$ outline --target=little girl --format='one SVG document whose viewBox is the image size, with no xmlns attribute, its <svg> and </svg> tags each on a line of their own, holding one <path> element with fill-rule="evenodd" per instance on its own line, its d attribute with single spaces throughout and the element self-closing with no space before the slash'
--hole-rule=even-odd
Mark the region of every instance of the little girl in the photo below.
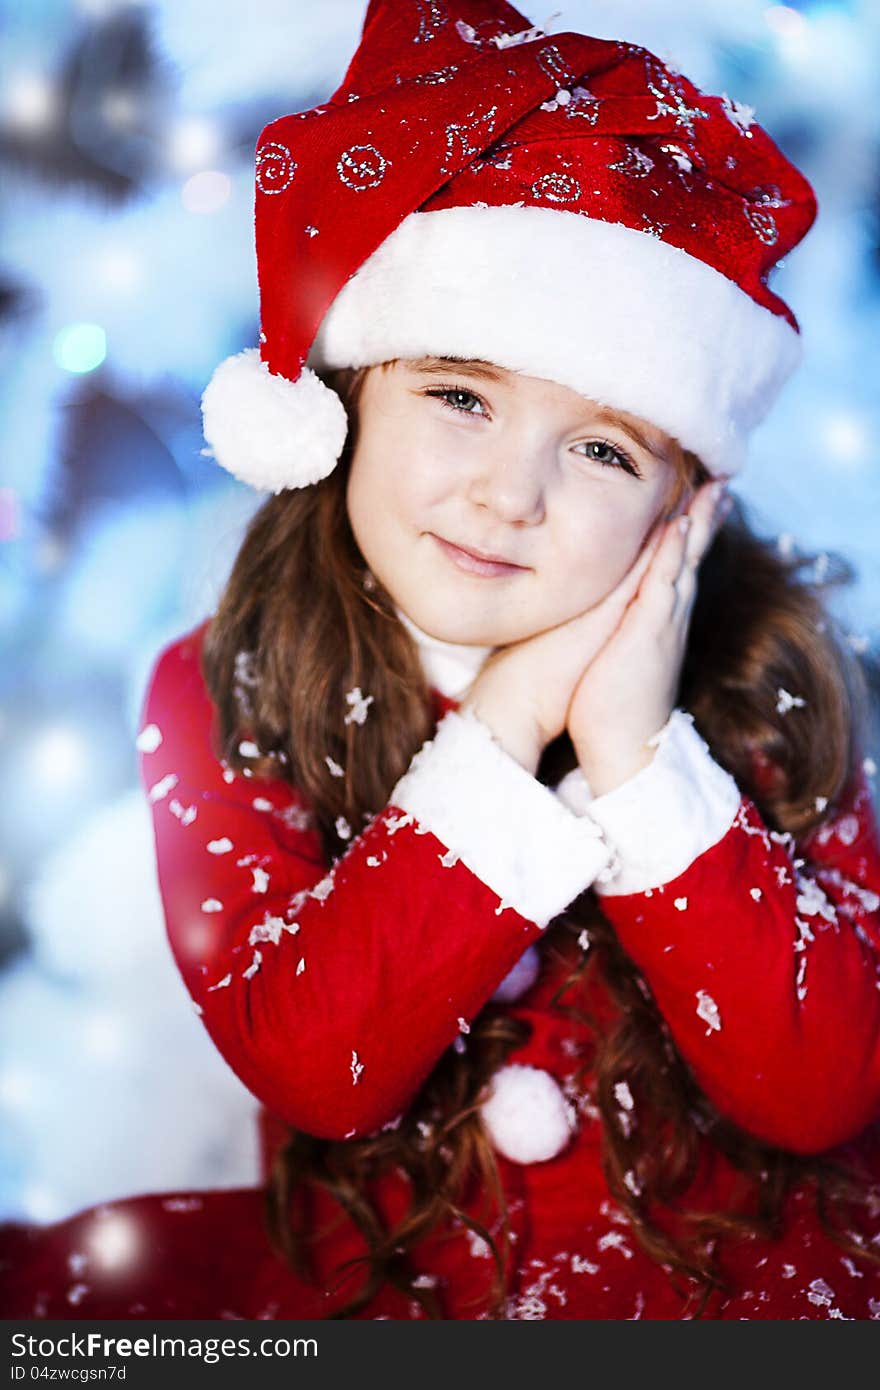
<svg viewBox="0 0 880 1390">
<path fill-rule="evenodd" d="M 880 1317 L 880 846 L 868 782 L 866 683 L 798 560 L 753 535 L 723 488 L 798 357 L 798 323 L 767 280 L 815 217 L 813 191 L 742 105 L 700 92 L 645 49 L 564 32 L 549 39 L 505 3 L 371 3 L 359 49 L 330 103 L 269 125 L 255 154 L 261 346 L 220 365 L 203 398 L 206 437 L 219 463 L 271 494 L 253 518 L 215 615 L 162 653 L 150 682 L 139 740 L 171 947 L 196 1009 L 218 1049 L 260 1103 L 266 1188 L 143 1196 L 91 1209 L 51 1228 L 6 1227 L 2 1248 L 6 1317 L 779 1319 Z"/>
</svg>

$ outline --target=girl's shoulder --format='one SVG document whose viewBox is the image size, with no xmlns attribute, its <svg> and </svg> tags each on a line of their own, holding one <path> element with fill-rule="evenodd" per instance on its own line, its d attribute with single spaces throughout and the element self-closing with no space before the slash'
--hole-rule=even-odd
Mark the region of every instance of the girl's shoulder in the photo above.
<svg viewBox="0 0 880 1390">
<path fill-rule="evenodd" d="M 146 686 L 137 745 L 141 757 L 143 778 L 155 786 L 155 774 L 161 769 L 163 779 L 173 787 L 179 782 L 205 786 L 217 782 L 223 771 L 215 749 L 216 712 L 202 673 L 201 660 L 203 641 L 211 619 L 207 619 L 161 648 L 155 659 Z"/>
</svg>

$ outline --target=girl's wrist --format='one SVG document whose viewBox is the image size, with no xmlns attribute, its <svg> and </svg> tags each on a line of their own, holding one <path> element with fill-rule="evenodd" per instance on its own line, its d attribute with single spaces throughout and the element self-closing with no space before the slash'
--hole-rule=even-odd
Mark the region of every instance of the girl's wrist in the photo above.
<svg viewBox="0 0 880 1390">
<path fill-rule="evenodd" d="M 533 776 L 536 774 L 543 747 L 537 732 L 511 716 L 511 712 L 493 706 L 487 698 L 473 694 L 466 697 L 459 705 L 459 712 L 469 711 L 485 725 L 501 748 Z"/>
<path fill-rule="evenodd" d="M 583 747 L 574 744 L 579 765 L 594 797 L 598 797 L 610 793 L 648 766 L 653 760 L 656 750 L 643 745 L 637 748 L 623 749 L 612 752 L 605 748 L 600 756 Z"/>
</svg>

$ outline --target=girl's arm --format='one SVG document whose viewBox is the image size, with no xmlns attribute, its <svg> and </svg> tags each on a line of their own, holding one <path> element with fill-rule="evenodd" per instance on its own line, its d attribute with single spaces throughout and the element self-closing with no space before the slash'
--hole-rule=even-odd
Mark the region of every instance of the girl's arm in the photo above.
<svg viewBox="0 0 880 1390">
<path fill-rule="evenodd" d="M 575 815 L 493 741 L 487 728 L 471 715 L 450 711 L 381 810 L 328 874 L 308 812 L 288 783 L 238 775 L 215 759 L 210 740 L 212 708 L 199 671 L 197 641 L 191 637 L 167 649 L 157 664 L 147 698 L 138 746 L 153 812 L 159 879 L 171 947 L 191 996 L 215 1045 L 246 1086 L 271 1110 L 299 1129 L 333 1139 L 369 1133 L 400 1115 L 435 1064 L 549 922 L 606 868 L 610 857 L 596 824 Z"/>
<path fill-rule="evenodd" d="M 680 1050 L 706 1094 L 723 1114 L 760 1138 L 796 1152 L 817 1152 L 851 1139 L 880 1113 L 880 840 L 867 785 L 861 774 L 833 818 L 799 843 L 766 827 L 754 803 L 740 792 L 734 779 L 715 762 L 688 714 L 678 708 L 661 733 L 652 763 L 613 791 L 594 799 L 572 774 L 558 789 L 562 800 L 600 825 L 618 855 L 618 872 L 597 885 L 603 910 L 646 980 Z"/>
</svg>

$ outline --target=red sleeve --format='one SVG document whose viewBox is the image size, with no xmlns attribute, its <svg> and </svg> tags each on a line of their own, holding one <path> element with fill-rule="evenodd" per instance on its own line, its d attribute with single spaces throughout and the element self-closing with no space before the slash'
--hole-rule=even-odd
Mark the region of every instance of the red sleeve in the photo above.
<svg viewBox="0 0 880 1390">
<path fill-rule="evenodd" d="M 880 839 L 868 786 L 861 775 L 833 819 L 796 844 L 790 835 L 769 831 L 752 801 L 744 796 L 728 832 L 673 880 L 653 889 L 601 899 L 623 945 L 644 974 L 682 1055 L 718 1110 L 761 1139 L 798 1153 L 818 1152 L 850 1140 L 880 1115 Z"/>
<path fill-rule="evenodd" d="M 223 1057 L 257 1098 L 293 1126 L 319 1136 L 339 1138 L 371 1132 L 401 1114 L 441 1055 L 542 930 L 515 910 L 420 825 L 390 802 L 352 843 L 329 875 L 306 806 L 288 783 L 236 775 L 215 758 L 209 739 L 213 712 L 198 666 L 198 640 L 193 636 L 167 649 L 158 662 L 148 692 L 139 739 L 142 777 L 152 806 L 159 880 L 171 949 L 202 1021 Z"/>
</svg>

